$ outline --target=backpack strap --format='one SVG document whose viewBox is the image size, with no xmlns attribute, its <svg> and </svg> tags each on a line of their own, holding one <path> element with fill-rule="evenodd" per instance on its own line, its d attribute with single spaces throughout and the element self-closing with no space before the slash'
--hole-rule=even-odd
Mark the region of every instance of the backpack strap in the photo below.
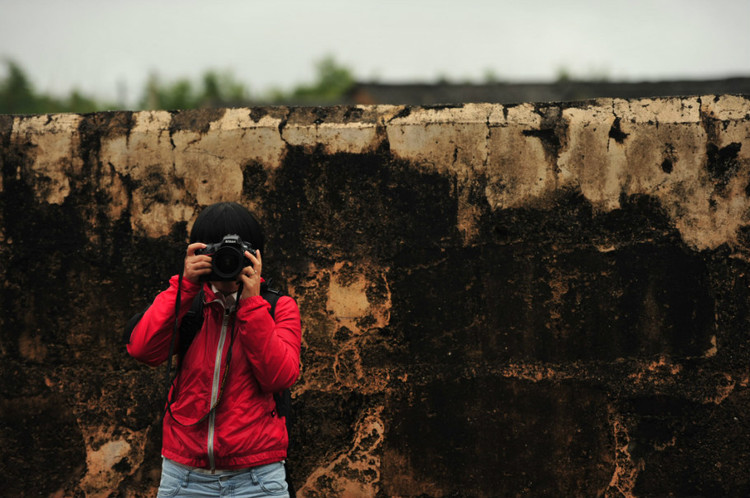
<svg viewBox="0 0 750 498">
<path fill-rule="evenodd" d="M 133 331 L 144 315 L 146 311 L 151 306 L 147 306 L 144 310 L 140 312 L 135 314 L 128 320 L 124 329 L 122 339 L 124 344 L 127 345 L 130 343 L 130 339 Z"/>
<path fill-rule="evenodd" d="M 269 312 L 271 317 L 275 319 L 275 312 L 276 304 L 278 300 L 284 294 L 280 291 L 269 287 L 268 283 L 262 281 L 261 285 L 260 294 L 271 306 Z"/>
<path fill-rule="evenodd" d="M 178 364 L 181 364 L 184 357 L 193 340 L 202 326 L 203 320 L 203 313 L 205 294 L 202 287 L 198 294 L 191 304 L 191 308 L 183 318 L 179 330 L 178 359 Z"/>
</svg>

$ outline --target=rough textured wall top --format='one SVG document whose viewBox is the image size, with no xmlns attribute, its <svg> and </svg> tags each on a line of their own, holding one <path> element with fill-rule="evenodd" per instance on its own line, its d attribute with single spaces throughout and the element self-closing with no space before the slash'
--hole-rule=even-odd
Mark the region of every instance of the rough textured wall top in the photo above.
<svg viewBox="0 0 750 498">
<path fill-rule="evenodd" d="M 597 211 L 619 209 L 622 195 L 644 194 L 658 198 L 688 244 L 700 250 L 735 241 L 738 229 L 746 223 L 746 204 L 738 202 L 735 194 L 747 187 L 738 168 L 750 155 L 743 143 L 747 138 L 747 99 L 738 96 L 648 100 L 601 100 L 585 105 L 524 105 L 510 106 L 469 104 L 460 107 L 408 108 L 392 106 L 294 110 L 279 108 L 170 112 L 106 113 L 91 116 L 61 115 L 5 119 L 11 127 L 9 141 L 37 149 L 22 170 L 37 180 L 32 187 L 37 200 L 61 205 L 71 192 L 71 183 L 86 173 L 97 173 L 93 187 L 111 199 L 106 216 L 117 220 L 127 208 L 134 232 L 152 237 L 167 235 L 175 223 L 192 221 L 197 207 L 242 196 L 245 165 L 253 163 L 271 173 L 280 167 L 293 148 L 330 155 L 345 153 L 359 155 L 387 148 L 393 158 L 407 160 L 424 171 L 454 175 L 459 195 L 481 182 L 486 203 L 494 210 L 543 203 L 561 189 L 578 189 Z M 94 144 L 100 169 L 85 172 L 82 148 Z M 462 231 L 470 235 L 473 215 L 461 211 Z M 128 180 L 141 187 L 131 193 L 122 182 Z"/>
<path fill-rule="evenodd" d="M 138 365 L 124 354 L 121 332 L 126 317 L 145 306 L 179 268 L 187 232 L 202 206 L 223 200 L 241 201 L 262 217 L 269 239 L 264 268 L 298 300 L 303 314 L 303 376 L 294 390 L 298 417 L 292 436 L 297 445 L 289 463 L 303 495 L 546 495 L 745 495 L 750 489 L 750 472 L 743 457 L 750 449 L 748 319 L 748 226 L 750 222 L 750 100 L 736 95 L 648 100 L 602 100 L 574 104 L 472 105 L 432 108 L 397 107 L 268 108 L 13 117 L 0 116 L 0 269 L 4 279 L 1 327 L 0 471 L 16 494 L 32 491 L 23 477 L 45 471 L 50 478 L 33 488 L 45 494 L 150 495 L 158 482 L 162 372 Z"/>
</svg>

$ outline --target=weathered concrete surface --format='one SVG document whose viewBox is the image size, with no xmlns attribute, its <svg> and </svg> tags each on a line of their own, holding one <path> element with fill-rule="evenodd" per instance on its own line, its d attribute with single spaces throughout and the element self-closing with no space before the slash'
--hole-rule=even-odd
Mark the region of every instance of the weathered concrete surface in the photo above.
<svg viewBox="0 0 750 498">
<path fill-rule="evenodd" d="M 268 108 L 13 117 L 0 115 L 0 270 L 4 281 L 0 322 L 0 472 L 8 495 L 93 496 L 153 496 L 158 482 L 163 370 L 143 367 L 125 355 L 121 331 L 128 316 L 146 305 L 180 266 L 187 231 L 202 206 L 221 200 L 240 200 L 259 214 L 270 233 L 263 269 L 299 301 L 304 317 L 303 376 L 294 390 L 297 411 L 291 467 L 302 496 L 747 496 L 750 492 L 750 347 L 750 100 L 735 95 L 648 100 L 602 100 L 572 104 L 476 105 L 441 107 Z"/>
</svg>

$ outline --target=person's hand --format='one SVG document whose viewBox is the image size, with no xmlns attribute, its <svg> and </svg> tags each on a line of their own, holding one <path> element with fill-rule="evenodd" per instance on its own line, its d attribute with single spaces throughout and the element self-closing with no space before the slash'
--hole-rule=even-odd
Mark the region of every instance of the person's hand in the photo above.
<svg viewBox="0 0 750 498">
<path fill-rule="evenodd" d="M 212 260 L 211 256 L 203 254 L 198 256 L 194 252 L 198 249 L 203 249 L 208 246 L 205 244 L 197 242 L 188 246 L 184 263 L 183 276 L 186 279 L 196 284 L 200 282 L 201 276 L 210 274 L 212 268 L 211 261 Z"/>
<path fill-rule="evenodd" d="M 262 262 L 260 251 L 256 251 L 256 255 L 254 255 L 248 251 L 245 251 L 245 257 L 250 260 L 252 264 L 243 268 L 240 274 L 240 280 L 237 282 L 242 284 L 242 293 L 239 299 L 244 299 L 248 297 L 260 295 L 261 280 Z"/>
</svg>

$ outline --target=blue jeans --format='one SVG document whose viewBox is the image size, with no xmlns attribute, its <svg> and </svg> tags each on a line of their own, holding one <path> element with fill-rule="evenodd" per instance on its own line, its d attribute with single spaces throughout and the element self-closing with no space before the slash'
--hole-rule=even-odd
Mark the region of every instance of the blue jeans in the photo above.
<svg viewBox="0 0 750 498">
<path fill-rule="evenodd" d="M 289 497 L 287 487 L 284 463 L 280 462 L 236 471 L 218 471 L 214 474 L 194 470 L 164 458 L 161 479 L 157 497 L 161 498 L 174 497 L 239 497 L 248 498 L 272 496 L 277 497 Z"/>
</svg>

